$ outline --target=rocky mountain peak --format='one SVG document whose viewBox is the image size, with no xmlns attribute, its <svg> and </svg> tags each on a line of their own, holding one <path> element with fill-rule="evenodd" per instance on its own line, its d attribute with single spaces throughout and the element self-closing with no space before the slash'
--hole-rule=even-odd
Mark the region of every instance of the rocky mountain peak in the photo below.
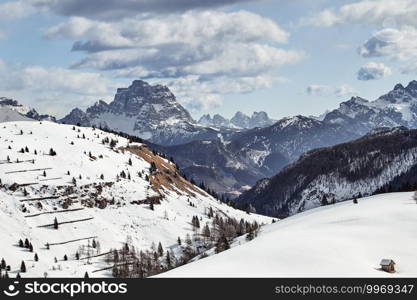
<svg viewBox="0 0 417 300">
<path fill-rule="evenodd" d="M 236 126 L 242 128 L 249 128 L 250 124 L 250 117 L 243 113 L 239 111 L 235 113 L 235 115 L 231 118 L 230 122 Z"/>
<path fill-rule="evenodd" d="M 415 80 L 414 80 L 410 82 L 405 89 L 413 98 L 417 98 L 417 81 Z"/>
<path fill-rule="evenodd" d="M 400 83 L 399 83 L 395 85 L 394 90 L 403 90 L 404 88 L 404 86 Z"/>
</svg>

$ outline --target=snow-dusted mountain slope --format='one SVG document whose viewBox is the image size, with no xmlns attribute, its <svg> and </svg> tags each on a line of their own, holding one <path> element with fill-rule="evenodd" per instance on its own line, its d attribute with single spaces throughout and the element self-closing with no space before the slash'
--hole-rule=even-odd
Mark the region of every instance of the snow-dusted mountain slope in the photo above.
<svg viewBox="0 0 417 300">
<path fill-rule="evenodd" d="M 348 101 L 341 103 L 339 108 L 326 114 L 324 121 L 335 124 L 339 124 L 355 130 L 361 134 L 365 134 L 371 129 L 379 127 L 386 127 L 405 126 L 411 128 L 417 128 L 417 81 L 413 80 L 405 87 L 401 84 L 397 84 L 393 90 L 373 101 L 369 101 L 360 97 L 353 97 Z"/>
<path fill-rule="evenodd" d="M 254 112 L 251 117 L 241 112 L 236 112 L 236 114 L 229 120 L 218 114 L 215 114 L 212 118 L 210 114 L 203 115 L 199 120 L 198 123 L 204 126 L 210 126 L 222 128 L 223 127 L 235 128 L 244 129 L 250 129 L 258 127 L 265 127 L 270 126 L 276 122 L 276 120 L 271 119 L 266 112 L 262 111 L 258 112 Z"/>
<path fill-rule="evenodd" d="M 113 101 L 109 104 L 103 101 L 99 101 L 84 112 L 77 108 L 61 120 L 60 122 L 68 124 L 79 124 L 83 126 L 93 126 L 107 128 L 143 138 L 152 142 L 164 145 L 175 145 L 201 139 L 216 139 L 219 132 L 219 130 L 197 124 L 193 119 L 187 110 L 178 103 L 175 96 L 166 86 L 158 85 L 153 86 L 141 80 L 136 80 L 127 88 L 120 88 L 118 89 Z"/>
<path fill-rule="evenodd" d="M 240 196 L 236 201 L 241 204 L 250 204 L 255 207 L 258 212 L 273 215 L 281 215 L 294 214 L 298 212 L 325 204 L 324 199 L 328 202 L 340 201 L 352 198 L 360 193 L 365 196 L 377 192 L 406 189 L 406 185 L 413 185 L 417 180 L 415 170 L 417 166 L 417 130 L 411 130 L 401 127 L 391 129 L 385 128 L 375 130 L 363 138 L 331 147 L 313 150 L 306 153 L 298 160 L 285 168 L 274 177 L 260 181 L 250 190 Z"/>
<path fill-rule="evenodd" d="M 263 128 L 257 128 L 237 133 L 228 140 L 210 141 L 196 141 L 182 145 L 157 148 L 169 156 L 173 156 L 182 169 L 189 178 L 193 178 L 198 182 L 203 181 L 219 193 L 224 193 L 231 197 L 235 197 L 255 184 L 257 180 L 275 175 L 286 165 L 296 160 L 304 152 L 316 148 L 333 145 L 359 137 L 356 133 L 352 132 L 337 124 L 328 124 L 318 120 L 301 116 L 296 116 L 289 118 L 284 118 L 271 126 Z"/>
<path fill-rule="evenodd" d="M 259 237 L 252 241 L 224 252 L 184 266 L 160 275 L 160 277 L 391 277 L 417 277 L 417 270 L 415 229 L 417 225 L 417 205 L 412 193 L 393 193 L 358 199 L 358 204 L 348 201 L 329 206 L 317 208 L 285 219 L 264 227 Z M 381 271 L 379 264 L 382 258 L 393 259 L 396 263 L 396 273 L 392 274 Z"/>
<path fill-rule="evenodd" d="M 15 121 L 20 121 L 24 120 L 28 118 L 34 120 L 43 120 L 56 121 L 55 117 L 48 115 L 43 115 L 39 114 L 36 110 L 27 106 L 20 104 L 18 101 L 4 97 L 0 97 L 0 110 L 4 110 L 0 115 L 0 122 Z M 18 114 L 25 117 L 27 118 L 22 118 L 18 116 Z M 10 112 L 11 109 L 14 112 Z"/>
<path fill-rule="evenodd" d="M 90 276 L 111 276 L 112 265 L 107 263 L 104 255 L 93 257 L 123 246 L 127 239 L 137 250 L 148 249 L 155 243 L 161 242 L 163 249 L 177 253 L 182 251 L 177 242 L 178 237 L 185 239 L 186 235 L 195 232 L 191 224 L 192 217 L 196 216 L 202 224 L 210 221 L 208 211 L 229 218 L 243 219 L 249 222 L 270 223 L 270 218 L 235 210 L 210 196 L 181 177 L 174 164 L 156 154 L 143 145 L 114 134 L 95 129 L 47 122 L 8 122 L 0 124 L 0 255 L 12 269 L 8 273 L 12 278 L 19 272 L 22 260 L 26 263 L 27 272 L 22 277 L 43 277 L 45 272 L 50 277 L 81 277 L 87 271 Z M 27 239 L 33 244 L 33 252 L 18 246 L 18 241 Z M 92 248 L 93 240 L 99 243 L 99 247 Z M 34 253 L 38 254 L 39 262 L 34 259 Z M 78 261 L 75 257 L 77 251 L 81 257 Z M 54 229 L 55 219 L 58 224 L 58 229 Z M 94 272 L 101 268 L 106 270 Z"/>
<path fill-rule="evenodd" d="M 0 105 L 0 123 L 14 121 L 33 121 L 33 120 L 8 107 L 1 107 Z"/>
</svg>

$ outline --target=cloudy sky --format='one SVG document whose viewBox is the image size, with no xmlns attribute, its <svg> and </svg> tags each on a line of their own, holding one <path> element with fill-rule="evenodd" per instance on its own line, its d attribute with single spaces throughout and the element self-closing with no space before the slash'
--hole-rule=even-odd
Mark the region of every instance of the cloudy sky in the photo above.
<svg viewBox="0 0 417 300">
<path fill-rule="evenodd" d="M 74 107 L 84 108 L 100 99 L 111 102 L 116 88 L 127 86 L 133 79 L 142 79 L 150 82 L 167 84 L 175 93 L 179 101 L 190 110 L 196 118 L 205 113 L 220 113 L 230 118 L 238 109 L 249 114 L 254 111 L 265 110 L 274 118 L 299 114 L 320 114 L 356 94 L 371 100 L 388 91 L 398 82 L 404 83 L 417 78 L 417 5 L 415 0 L 213 0 L 0 0 L 0 96 L 12 97 L 43 112 L 62 116 Z"/>
</svg>

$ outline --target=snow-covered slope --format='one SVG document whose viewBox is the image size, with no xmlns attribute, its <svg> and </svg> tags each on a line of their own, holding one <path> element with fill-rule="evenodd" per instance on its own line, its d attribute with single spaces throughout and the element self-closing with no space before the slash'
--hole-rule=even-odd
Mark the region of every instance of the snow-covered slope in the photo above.
<svg viewBox="0 0 417 300">
<path fill-rule="evenodd" d="M 366 136 L 356 140 L 330 147 L 312 150 L 301 156 L 299 160 L 288 166 L 272 178 L 260 181 L 250 190 L 240 196 L 236 201 L 241 204 L 250 204 L 255 207 L 257 212 L 275 216 L 290 215 L 335 201 L 342 201 L 360 195 L 369 195 L 376 193 L 398 191 L 409 191 L 417 181 L 416 171 L 417 167 L 417 129 L 410 130 L 403 127 L 391 128 L 382 128 L 373 131 Z"/>
<path fill-rule="evenodd" d="M 181 177 L 174 164 L 157 155 L 141 144 L 135 143 L 125 138 L 93 128 L 85 128 L 48 122 L 8 122 L 0 125 L 0 259 L 4 258 L 11 267 L 10 276 L 14 277 L 20 268 L 21 260 L 25 261 L 28 271 L 21 277 L 44 276 L 45 271 L 51 277 L 81 277 L 87 270 L 91 276 L 111 276 L 111 270 L 93 273 L 93 271 L 108 266 L 103 256 L 87 259 L 86 257 L 108 252 L 112 248 L 121 248 L 127 239 L 138 249 L 149 249 L 153 243 L 161 242 L 164 248 L 178 251 L 177 238 L 194 233 L 190 223 L 193 216 L 197 216 L 203 224 L 209 221 L 207 213 L 210 209 L 225 217 L 242 218 L 249 222 L 270 223 L 270 218 L 235 210 L 213 198 Z M 34 245 L 33 253 L 17 246 L 18 239 L 27 239 Z M 93 239 L 100 243 L 100 249 L 91 247 Z M 53 227 L 55 217 L 59 224 L 58 230 Z M 81 255 L 80 261 L 74 258 L 76 251 Z M 34 262 L 34 253 L 38 253 L 39 261 Z M 64 254 L 68 256 L 68 261 L 63 261 Z"/>
<path fill-rule="evenodd" d="M 0 97 L 0 122 L 16 121 L 20 121 L 29 119 L 36 120 L 43 120 L 56 121 L 55 117 L 48 115 L 43 115 L 39 114 L 36 110 L 27 106 L 20 104 L 18 101 L 4 97 Z M 19 117 L 21 116 L 26 117 L 26 118 Z"/>
<path fill-rule="evenodd" d="M 162 277 L 381 277 L 417 277 L 417 261 L 415 257 L 415 250 L 417 246 L 415 229 L 417 225 L 417 203 L 412 198 L 413 193 L 393 193 L 359 199 L 358 205 L 348 201 L 298 214 L 264 227 L 260 236 L 251 242 L 160 275 Z M 396 263 L 397 273 L 393 274 L 380 271 L 379 264 L 382 258 L 393 259 Z"/>
<path fill-rule="evenodd" d="M 1 107 L 0 105 L 0 123 L 14 121 L 33 121 L 33 120 L 8 107 Z"/>
</svg>

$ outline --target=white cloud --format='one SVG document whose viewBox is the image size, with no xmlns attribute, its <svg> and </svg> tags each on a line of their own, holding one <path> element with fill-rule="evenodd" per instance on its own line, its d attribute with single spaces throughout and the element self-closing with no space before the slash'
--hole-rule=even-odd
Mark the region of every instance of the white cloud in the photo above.
<svg viewBox="0 0 417 300">
<path fill-rule="evenodd" d="M 306 93 L 311 96 L 328 97 L 334 96 L 339 97 L 346 97 L 354 95 L 357 95 L 359 92 L 355 89 L 347 85 L 342 85 L 338 87 L 334 87 L 326 85 L 324 85 L 312 84 L 306 88 Z"/>
<path fill-rule="evenodd" d="M 332 94 L 332 89 L 330 86 L 313 84 L 309 86 L 306 89 L 307 94 L 313 96 L 327 96 L 331 94 Z"/>
<path fill-rule="evenodd" d="M 366 64 L 360 68 L 357 74 L 357 79 L 365 81 L 370 80 L 377 80 L 382 78 L 391 74 L 392 72 L 390 68 L 381 63 L 380 63 L 371 62 Z"/>
<path fill-rule="evenodd" d="M 275 82 L 270 74 L 281 66 L 298 62 L 305 56 L 301 51 L 281 49 L 277 44 L 288 42 L 289 34 L 270 19 L 245 11 L 232 12 L 210 11 L 193 11 L 175 15 L 163 15 L 156 18 L 146 18 L 140 17 L 111 22 L 100 21 L 77 17 L 66 22 L 50 28 L 44 33 L 48 39 L 72 39 L 77 41 L 73 44 L 73 51 L 81 51 L 85 53 L 85 57 L 71 66 L 75 69 L 94 69 L 107 72 L 117 78 L 138 78 L 151 80 L 160 79 L 172 84 L 180 94 L 178 98 L 188 102 L 189 106 L 208 108 L 221 103 L 224 93 L 243 93 L 257 89 L 269 87 Z"/>
<path fill-rule="evenodd" d="M 74 43 L 73 51 L 83 51 L 87 53 L 84 59 L 74 64 L 74 68 L 91 68 L 103 70 L 121 70 L 121 74 L 133 74 L 137 71 L 141 76 L 156 77 L 176 77 L 190 75 L 205 75 L 209 76 L 231 74 L 238 76 L 257 75 L 262 72 L 275 68 L 281 65 L 298 62 L 304 55 L 300 52 L 292 50 L 286 50 L 278 48 L 273 44 L 286 42 L 288 38 L 288 33 L 281 29 L 276 23 L 271 20 L 249 12 L 243 11 L 228 13 L 216 11 L 191 12 L 178 16 L 168 16 L 156 18 L 148 18 L 130 19 L 115 23 L 95 21 L 82 18 L 73 18 L 68 22 L 50 28 L 44 35 L 51 39 L 64 38 L 81 40 Z"/>
<path fill-rule="evenodd" d="M 333 26 L 339 24 L 347 24 L 372 25 L 388 27 L 408 25 L 417 25 L 417 6 L 415 0 L 363 0 L 350 4 L 344 5 L 337 9 L 326 9 L 319 13 L 319 14 L 307 19 L 302 20 L 302 23 L 319 26 Z"/>
<path fill-rule="evenodd" d="M 246 2 L 256 2 L 261 0 L 212 0 L 208 1 L 202 0 L 127 0 L 122 1 L 118 0 L 66 0 L 25 0 L 39 8 L 47 9 L 57 14 L 67 16 L 77 16 L 86 17 L 90 19 L 121 19 L 127 17 L 131 17 L 140 14 L 150 13 L 163 14 L 179 13 L 191 10 L 207 9 L 216 7 L 223 6 Z"/>
<path fill-rule="evenodd" d="M 190 75 L 185 77 L 173 79 L 163 79 L 158 82 L 169 86 L 176 96 L 179 101 L 188 108 L 195 111 L 211 109 L 223 105 L 224 94 L 249 93 L 259 89 L 270 88 L 273 84 L 286 82 L 284 78 L 269 76 L 245 77 L 237 79 L 231 79 L 227 77 L 221 77 L 208 81 L 201 80 L 199 76 Z"/>
<path fill-rule="evenodd" d="M 417 29 L 410 26 L 405 26 L 399 29 L 388 28 L 378 31 L 359 48 L 359 54 L 364 57 L 386 57 L 389 59 L 402 63 L 401 72 L 406 73 L 417 72 Z"/>
<path fill-rule="evenodd" d="M 41 107 L 58 111 L 62 113 L 79 104 L 85 105 L 97 100 L 101 97 L 107 98 L 114 94 L 117 85 L 101 75 L 96 73 L 84 72 L 59 68 L 47 68 L 39 66 L 26 66 L 10 64 L 0 60 L 0 75 L 2 79 L 0 82 L 0 92 L 4 95 L 11 95 L 12 97 L 21 96 L 27 99 L 29 103 L 33 103 L 36 99 L 36 104 Z M 37 96 L 33 100 L 33 95 Z"/>
<path fill-rule="evenodd" d="M 33 8 L 28 1 L 21 0 L 23 1 L 12 1 L 1 3 L 0 4 L 0 18 L 3 20 L 22 18 L 27 16 L 35 12 L 34 6 Z"/>
<path fill-rule="evenodd" d="M 338 97 L 345 97 L 357 95 L 359 94 L 359 91 L 347 85 L 343 85 L 339 87 L 338 87 L 334 90 L 334 94 Z"/>
</svg>

